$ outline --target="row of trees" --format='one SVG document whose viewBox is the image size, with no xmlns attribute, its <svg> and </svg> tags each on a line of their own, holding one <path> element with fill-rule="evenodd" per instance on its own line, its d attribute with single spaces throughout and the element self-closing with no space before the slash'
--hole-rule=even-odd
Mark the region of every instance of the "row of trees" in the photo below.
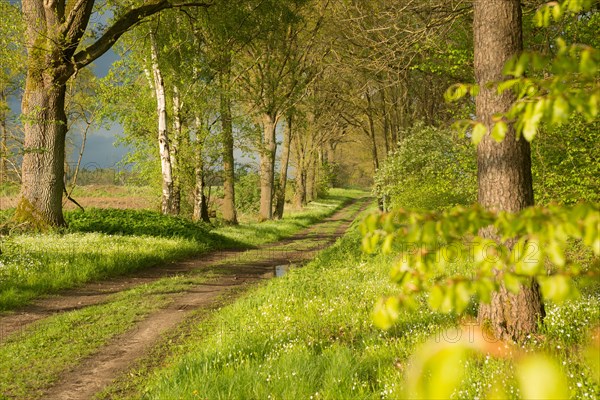
<svg viewBox="0 0 600 400">
<path fill-rule="evenodd" d="M 160 162 L 163 213 L 179 214 L 183 187 L 184 201 L 193 204 L 195 218 L 206 218 L 205 175 L 210 168 L 219 170 L 223 186 L 222 215 L 225 222 L 236 223 L 234 147 L 250 149 L 257 154 L 261 179 L 260 218 L 282 217 L 290 159 L 295 167 L 294 202 L 300 207 L 315 196 L 320 182 L 337 173 L 338 180 L 370 183 L 372 174 L 401 140 L 404 129 L 419 120 L 438 125 L 469 113 L 469 103 L 447 105 L 442 96 L 446 86 L 470 77 L 470 36 L 468 32 L 469 4 L 461 1 L 351 2 L 311 0 L 279 1 L 248 0 L 232 4 L 223 0 L 208 3 L 156 1 L 129 5 L 101 5 L 91 1 L 81 5 L 58 1 L 54 6 L 24 1 L 22 10 L 27 34 L 27 66 L 22 118 L 25 135 L 22 152 L 22 188 L 17 217 L 38 224 L 61 225 L 65 136 L 69 123 L 65 110 L 70 97 L 66 86 L 82 87 L 77 93 L 84 93 L 90 81 L 82 69 L 120 40 L 116 48 L 122 58 L 111 74 L 90 91 L 89 106 L 100 97 L 102 113 L 124 125 L 127 141 L 140 151 L 134 159 Z M 111 13 L 108 26 L 88 24 L 92 14 Z"/>
</svg>

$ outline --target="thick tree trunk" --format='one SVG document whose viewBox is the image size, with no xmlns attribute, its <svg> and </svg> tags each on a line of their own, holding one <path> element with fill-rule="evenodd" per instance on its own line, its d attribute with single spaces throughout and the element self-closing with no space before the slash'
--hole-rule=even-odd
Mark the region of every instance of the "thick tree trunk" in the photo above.
<svg viewBox="0 0 600 400">
<path fill-rule="evenodd" d="M 487 83 L 503 80 L 502 72 L 505 62 L 522 50 L 521 9 L 519 0 L 475 0 L 474 5 L 474 23 L 475 69 L 476 79 L 481 88 L 476 100 L 477 118 L 491 128 L 493 115 L 507 111 L 515 99 L 507 92 L 499 96 L 495 89 L 486 87 Z M 503 142 L 497 143 L 488 134 L 480 143 L 477 150 L 478 166 L 478 202 L 488 209 L 516 212 L 534 203 L 532 184 L 530 149 L 529 143 L 522 138 L 517 141 L 515 131 L 511 128 Z M 545 314 L 539 287 L 535 281 L 531 281 L 517 294 L 512 294 L 502 286 L 498 292 L 493 293 L 491 304 L 481 304 L 479 311 L 479 321 L 501 339 L 523 340 L 528 334 L 536 331 Z M 484 236 L 499 239 L 493 230 L 487 229 L 480 232 Z"/>
<path fill-rule="evenodd" d="M 158 52 L 155 37 L 153 32 L 150 33 L 151 51 L 152 69 L 154 81 L 154 86 L 157 103 L 158 129 L 158 134 L 159 154 L 161 163 L 162 181 L 162 187 L 161 210 L 163 214 L 176 214 L 173 205 L 173 182 L 170 146 L 167 130 L 167 117 L 165 87 L 163 79 L 158 62 Z"/>
<path fill-rule="evenodd" d="M 66 226 L 62 211 L 62 199 L 64 188 L 65 139 L 67 128 L 67 122 L 64 110 L 66 87 L 64 83 L 60 83 L 54 78 L 43 73 L 39 74 L 28 72 L 26 80 L 26 89 L 23 96 L 22 105 L 22 113 L 24 117 L 24 129 L 25 133 L 24 150 L 22 165 L 22 183 L 20 197 L 15 215 L 16 220 L 32 223 L 34 227 L 41 228 L 49 226 Z"/>
<path fill-rule="evenodd" d="M 284 138 L 282 148 L 280 167 L 279 183 L 276 194 L 275 218 L 281 219 L 283 216 L 285 205 L 285 198 L 287 182 L 287 177 L 289 160 L 291 139 L 292 137 L 293 119 L 292 115 L 288 115 L 286 123 L 286 128 L 284 132 Z"/>
<path fill-rule="evenodd" d="M 264 114 L 262 120 L 263 133 L 260 154 L 260 197 L 259 220 L 262 221 L 272 219 L 273 215 L 272 209 L 273 203 L 274 165 L 276 150 L 276 129 L 278 118 L 276 115 Z"/>
<path fill-rule="evenodd" d="M 238 224 L 235 203 L 235 190 L 234 185 L 235 179 L 233 146 L 234 148 L 231 106 L 230 80 L 229 69 L 230 62 L 227 58 L 225 61 L 225 66 L 220 76 L 220 109 L 222 129 L 221 130 L 221 138 L 223 153 L 223 191 L 222 218 L 227 224 Z"/>
<path fill-rule="evenodd" d="M 179 149 L 182 136 L 181 111 L 181 101 L 178 87 L 174 85 L 173 90 L 173 135 L 170 150 L 170 156 L 172 168 L 173 182 L 173 192 L 172 207 L 173 213 L 178 215 L 180 213 L 181 205 L 181 193 L 179 159 Z"/>
</svg>

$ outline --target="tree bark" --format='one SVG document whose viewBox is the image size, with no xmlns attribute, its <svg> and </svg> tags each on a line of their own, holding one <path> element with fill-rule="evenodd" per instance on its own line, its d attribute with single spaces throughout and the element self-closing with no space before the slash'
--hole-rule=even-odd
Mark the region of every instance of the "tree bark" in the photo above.
<svg viewBox="0 0 600 400">
<path fill-rule="evenodd" d="M 293 138 L 293 145 L 296 164 L 296 169 L 295 186 L 293 203 L 295 208 L 298 209 L 302 208 L 306 203 L 306 164 L 305 159 L 306 155 L 300 135 L 296 134 Z"/>
<path fill-rule="evenodd" d="M 181 205 L 181 187 L 180 182 L 179 153 L 180 142 L 182 137 L 181 110 L 181 101 L 178 87 L 175 85 L 173 88 L 173 135 L 170 150 L 170 158 L 172 167 L 173 183 L 173 192 L 172 207 L 173 213 L 177 215 L 180 213 Z"/>
<path fill-rule="evenodd" d="M 306 204 L 314 200 L 315 200 L 315 185 L 317 162 L 316 158 L 311 153 L 307 160 L 306 181 L 305 198 Z"/>
<path fill-rule="evenodd" d="M 22 105 L 22 113 L 24 117 L 24 129 L 25 133 L 24 150 L 22 165 L 22 183 L 20 197 L 15 215 L 16 220 L 30 223 L 34 228 L 41 229 L 51 226 L 66 226 L 62 211 L 62 197 L 64 189 L 64 171 L 66 124 L 66 115 L 64 111 L 66 88 L 65 84 L 56 83 L 55 78 L 44 73 L 38 74 L 31 67 L 26 79 L 26 89 L 23 96 Z"/>
<path fill-rule="evenodd" d="M 231 105 L 230 70 L 230 59 L 226 57 L 223 64 L 221 73 L 219 77 L 220 81 L 220 95 L 221 135 L 223 163 L 223 189 L 222 218 L 226 223 L 234 225 L 238 224 L 235 203 L 235 190 L 234 186 L 235 178 L 233 146 L 234 148 Z"/>
<path fill-rule="evenodd" d="M 195 173 L 195 186 L 194 199 L 193 220 L 196 221 L 201 220 L 210 224 L 210 219 L 208 209 L 207 199 L 205 195 L 205 184 L 204 165 L 200 149 L 197 148 L 195 158 L 196 158 Z"/>
<path fill-rule="evenodd" d="M 260 153 L 260 198 L 259 221 L 272 219 L 273 215 L 273 197 L 274 175 L 274 165 L 276 150 L 276 128 L 278 120 L 277 115 L 263 114 L 262 123 L 263 132 Z"/>
<path fill-rule="evenodd" d="M 163 79 L 158 62 L 158 51 L 154 32 L 150 32 L 151 51 L 152 69 L 154 81 L 154 86 L 157 103 L 158 129 L 158 134 L 159 154 L 161 163 L 162 185 L 161 210 L 163 214 L 175 214 L 174 204 L 172 167 L 169 141 L 167 129 L 167 117 L 165 88 Z"/>
<path fill-rule="evenodd" d="M 376 136 L 376 132 L 372 110 L 372 101 L 370 96 L 368 92 L 366 94 L 367 102 L 368 100 L 367 116 L 369 128 L 366 133 L 370 140 L 371 144 L 372 161 L 373 165 L 374 173 L 375 174 L 379 168 L 379 160 L 378 153 Z"/>
<path fill-rule="evenodd" d="M 514 100 L 513 96 L 507 92 L 499 96 L 495 89 L 487 87 L 486 84 L 503 80 L 502 69 L 507 60 L 522 51 L 521 7 L 519 0 L 475 0 L 474 5 L 474 47 L 476 80 L 480 87 L 480 92 L 476 99 L 476 111 L 478 120 L 482 121 L 490 130 L 493 125 L 492 118 L 495 114 L 506 112 Z M 532 182 L 530 148 L 529 143 L 523 139 L 518 140 L 512 126 L 502 143 L 496 142 L 487 134 L 477 147 L 478 173 L 478 202 L 488 209 L 515 212 L 534 204 Z M 502 284 L 498 292 L 493 293 L 491 304 L 481 304 L 478 319 L 482 325 L 490 328 L 497 338 L 521 341 L 529 334 L 536 331 L 545 314 L 538 284 L 533 279 L 517 294 L 511 294 Z M 490 229 L 485 229 L 481 232 L 482 236 L 499 240 L 498 235 Z M 497 278 L 501 278 L 500 271 Z"/>
<path fill-rule="evenodd" d="M 275 218 L 281 219 L 283 216 L 285 205 L 285 199 L 287 180 L 291 140 L 293 132 L 292 130 L 293 126 L 293 117 L 289 114 L 286 121 L 286 128 L 284 132 L 284 137 L 282 149 L 280 168 L 279 183 L 276 194 Z"/>
</svg>

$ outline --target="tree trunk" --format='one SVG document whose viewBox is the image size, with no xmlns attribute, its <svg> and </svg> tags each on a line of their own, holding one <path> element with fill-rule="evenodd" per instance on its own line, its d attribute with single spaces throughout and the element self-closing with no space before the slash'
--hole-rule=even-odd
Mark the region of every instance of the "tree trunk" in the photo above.
<svg viewBox="0 0 600 400">
<path fill-rule="evenodd" d="M 366 96 L 368 102 L 367 115 L 369 127 L 368 131 L 365 132 L 370 139 L 371 143 L 372 162 L 373 162 L 374 173 L 376 173 L 379 167 L 379 162 L 377 146 L 376 133 L 374 121 L 372 111 L 372 104 L 371 97 L 367 91 Z"/>
<path fill-rule="evenodd" d="M 292 135 L 293 119 L 292 115 L 288 115 L 286 123 L 286 128 L 284 132 L 284 139 L 282 147 L 279 181 L 276 197 L 275 218 L 280 219 L 283 217 L 284 210 L 288 168 L 290 151 L 290 146 Z"/>
<path fill-rule="evenodd" d="M 390 126 L 390 121 L 387 104 L 385 92 L 385 88 L 382 84 L 380 89 L 381 97 L 381 101 L 383 125 L 383 134 L 385 146 L 385 156 L 389 155 L 392 148 L 393 143 L 391 143 Z"/>
<path fill-rule="evenodd" d="M 507 92 L 499 96 L 495 89 L 486 87 L 486 83 L 504 80 L 502 73 L 505 62 L 522 50 L 521 9 L 519 0 L 475 0 L 474 5 L 474 46 L 476 80 L 480 87 L 480 92 L 476 99 L 477 118 L 491 130 L 493 115 L 507 111 L 514 100 L 513 96 Z M 523 139 L 517 140 L 514 129 L 510 128 L 503 142 L 497 143 L 487 134 L 480 143 L 477 150 L 478 168 L 478 202 L 488 209 L 515 212 L 534 204 L 532 184 L 530 148 L 529 143 Z M 478 319 L 482 325 L 490 328 L 497 338 L 521 341 L 529 334 L 536 331 L 545 314 L 539 287 L 533 279 L 517 294 L 511 294 L 503 285 L 498 292 L 493 293 L 491 304 L 481 304 Z M 485 229 L 480 233 L 485 237 L 499 240 L 498 235 L 490 229 Z"/>
<path fill-rule="evenodd" d="M 230 70 L 230 60 L 226 58 L 220 77 L 220 108 L 222 129 L 221 132 L 221 139 L 223 150 L 223 191 L 222 218 L 226 223 L 234 225 L 238 224 L 235 203 L 235 190 L 234 185 L 235 179 L 233 146 L 234 148 L 231 105 Z"/>
<path fill-rule="evenodd" d="M 64 187 L 65 138 L 67 130 L 67 122 L 64 110 L 65 102 L 66 86 L 55 78 L 44 73 L 37 74 L 30 69 L 26 79 L 26 89 L 23 96 L 22 105 L 22 113 L 24 117 L 24 130 L 25 134 L 24 149 L 22 164 L 22 183 L 20 197 L 15 215 L 16 220 L 30 223 L 37 228 L 43 228 L 49 226 L 66 226 L 62 211 L 62 198 Z"/>
<path fill-rule="evenodd" d="M 276 129 L 278 117 L 276 115 L 264 114 L 262 120 L 263 134 L 260 152 L 260 197 L 259 220 L 262 221 L 272 219 L 273 215 L 272 211 L 273 201 L 274 167 L 276 148 Z"/>
<path fill-rule="evenodd" d="M 173 213 L 178 215 L 180 213 L 181 203 L 180 171 L 179 164 L 179 149 L 182 136 L 181 113 L 181 103 L 178 86 L 173 86 L 173 135 L 170 150 L 170 158 L 172 167 L 173 183 L 173 196 L 172 205 Z"/>
<path fill-rule="evenodd" d="M 310 154 L 307 160 L 306 181 L 305 200 L 307 204 L 315 199 L 315 185 L 316 173 L 317 161 L 315 156 Z"/>
<path fill-rule="evenodd" d="M 5 108 L 6 102 L 6 96 L 4 90 L 0 89 L 0 183 L 8 182 L 8 163 L 7 161 L 9 156 L 8 141 L 7 118 L 7 112 Z"/>
<path fill-rule="evenodd" d="M 295 186 L 293 203 L 296 209 L 302 208 L 306 203 L 306 153 L 304 150 L 300 134 L 296 134 L 293 138 L 294 150 L 296 165 L 296 169 Z"/>
<path fill-rule="evenodd" d="M 203 130 L 201 119 L 198 115 L 195 119 L 196 133 L 195 143 L 193 143 L 195 152 L 195 179 L 194 202 L 193 214 L 192 217 L 194 221 L 202 220 L 202 221 L 210 223 L 210 219 L 208 211 L 208 203 L 205 194 L 206 185 L 205 184 L 205 172 L 203 154 L 204 139 L 205 137 Z"/>
<path fill-rule="evenodd" d="M 162 176 L 162 187 L 161 210 L 163 214 L 175 214 L 173 199 L 173 181 L 169 139 L 167 131 L 167 122 L 166 99 L 164 83 L 158 62 L 158 52 L 154 32 L 150 32 L 151 51 L 152 69 L 154 81 L 154 86 L 157 103 L 158 129 L 158 139 Z"/>
<path fill-rule="evenodd" d="M 196 221 L 201 220 L 210 223 L 207 200 L 205 194 L 205 188 L 204 165 L 200 148 L 196 149 L 195 159 L 196 163 L 195 168 L 195 184 L 194 199 L 193 220 Z"/>
</svg>

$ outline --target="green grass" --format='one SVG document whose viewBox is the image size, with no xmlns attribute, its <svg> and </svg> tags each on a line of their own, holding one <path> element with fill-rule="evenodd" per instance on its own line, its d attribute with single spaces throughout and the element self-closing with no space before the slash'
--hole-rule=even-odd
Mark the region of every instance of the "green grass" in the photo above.
<svg viewBox="0 0 600 400">
<path fill-rule="evenodd" d="M 43 397 L 43 389 L 50 385 L 60 377 L 62 371 L 95 352 L 100 347 L 116 336 L 125 332 L 132 328 L 134 324 L 148 314 L 165 306 L 172 301 L 170 294 L 178 293 L 193 285 L 205 281 L 207 277 L 194 276 L 166 278 L 150 284 L 145 284 L 110 297 L 106 303 L 56 315 L 37 322 L 27 327 L 22 331 L 10 336 L 0 347 L 0 397 L 5 396 L 12 398 L 30 399 Z"/>
<path fill-rule="evenodd" d="M 237 302 L 215 313 L 213 317 L 193 328 L 188 339 L 175 349 L 163 368 L 138 381 L 137 392 L 125 398 L 166 399 L 298 399 L 369 399 L 404 398 L 406 387 L 403 372 L 408 367 L 409 359 L 421 343 L 459 322 L 452 316 L 433 313 L 423 306 L 416 311 L 403 311 L 398 324 L 387 332 L 372 327 L 370 316 L 375 301 L 383 295 L 396 292 L 388 277 L 390 260 L 381 256 L 365 256 L 360 253 L 360 236 L 355 230 L 303 268 L 291 270 L 285 277 L 268 282 Z M 578 347 L 584 343 L 587 329 L 600 323 L 600 293 L 583 288 L 584 296 L 580 299 L 560 306 L 548 305 L 548 315 L 542 336 L 533 339 L 520 350 L 528 352 L 538 348 L 553 355 L 563 363 L 574 398 L 597 398 L 600 390 L 578 353 Z M 492 385 L 499 383 L 507 385 L 510 398 L 517 398 L 516 390 L 508 377 L 513 365 L 510 360 L 480 357 L 472 360 L 467 366 L 467 374 L 455 398 L 471 399 L 483 396 Z"/>
<path fill-rule="evenodd" d="M 24 304 L 41 295 L 48 294 L 96 280 L 121 275 L 162 263 L 179 260 L 212 250 L 228 248 L 250 248 L 289 236 L 331 214 L 352 198 L 363 197 L 365 192 L 337 190 L 332 190 L 332 194 L 325 199 L 312 203 L 302 212 L 291 215 L 281 220 L 212 229 L 206 224 L 193 223 L 183 218 L 164 216 L 152 211 L 120 210 L 89 210 L 84 213 L 77 211 L 65 213 L 71 227 L 67 231 L 41 234 L 13 234 L 2 239 L 2 253 L 0 257 L 0 311 L 13 309 Z M 10 211 L 1 213 L 0 217 L 10 218 Z"/>
</svg>

